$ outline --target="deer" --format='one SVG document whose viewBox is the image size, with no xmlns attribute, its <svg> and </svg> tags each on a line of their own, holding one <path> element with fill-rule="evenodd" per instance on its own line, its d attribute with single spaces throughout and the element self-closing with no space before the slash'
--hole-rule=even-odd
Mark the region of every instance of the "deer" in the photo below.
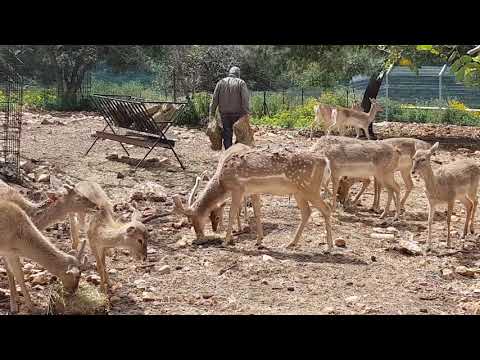
<svg viewBox="0 0 480 360">
<path fill-rule="evenodd" d="M 321 118 L 328 129 L 333 123 L 332 118 L 332 110 L 336 107 L 332 106 L 323 104 L 319 104 L 314 107 L 315 118 L 311 125 L 310 140 L 313 138 L 313 129 L 315 124 L 321 124 Z M 363 112 L 363 108 L 362 108 L 360 103 L 356 102 L 352 105 L 352 110 Z"/>
<path fill-rule="evenodd" d="M 330 162 L 332 187 L 333 187 L 332 203 L 333 211 L 335 211 L 339 181 L 342 176 L 363 178 L 374 176 L 381 186 L 386 186 L 388 193 L 387 204 L 385 209 L 379 218 L 384 218 L 387 214 L 393 197 L 396 209 L 394 220 L 398 220 L 400 213 L 400 203 L 399 199 L 400 189 L 394 177 L 394 172 L 398 165 L 401 154 L 400 150 L 393 146 L 388 144 L 376 141 L 368 141 L 357 144 L 341 144 L 335 145 L 325 151 L 325 155 Z"/>
<path fill-rule="evenodd" d="M 87 258 L 83 256 L 85 247 L 84 241 L 78 252 L 73 251 L 69 255 L 55 247 L 39 230 L 25 211 L 15 203 L 1 199 L 0 204 L 0 254 L 5 260 L 10 292 L 10 313 L 17 313 L 19 300 L 15 282 L 19 283 L 28 309 L 32 313 L 35 308 L 24 281 L 24 276 L 20 257 L 26 257 L 38 263 L 60 279 L 65 290 L 70 293 L 76 292 L 82 272 L 86 268 Z"/>
<path fill-rule="evenodd" d="M 406 188 L 406 192 L 400 202 L 400 207 L 403 211 L 405 204 L 413 188 L 413 182 L 411 176 L 411 170 L 413 166 L 413 157 L 417 149 L 427 150 L 432 146 L 427 142 L 412 138 L 388 138 L 380 141 L 397 147 L 400 151 L 401 155 L 396 171 L 400 172 L 402 178 Z M 356 182 L 362 182 L 362 188 L 353 201 L 352 205 L 355 205 L 368 184 L 365 184 L 365 179 L 344 178 L 340 180 L 338 196 L 339 196 L 339 201 L 343 203 L 348 201 L 348 193 L 351 186 Z M 380 202 L 381 189 L 380 185 L 376 183 L 375 191 L 376 201 Z M 374 204 L 373 208 L 378 208 L 378 204 Z"/>
<path fill-rule="evenodd" d="M 327 131 L 327 135 L 329 135 L 333 127 L 337 126 L 339 129 L 341 134 L 343 134 L 344 128 L 348 126 L 354 127 L 356 131 L 356 138 L 358 139 L 360 136 L 360 129 L 363 129 L 367 136 L 368 140 L 370 140 L 370 135 L 368 131 L 368 127 L 375 119 L 376 113 L 383 111 L 383 109 L 379 103 L 374 99 L 370 97 L 371 107 L 368 113 L 361 111 L 339 107 L 333 108 L 331 112 L 332 124 L 328 127 Z"/>
<path fill-rule="evenodd" d="M 466 208 L 466 219 L 463 232 L 461 239 L 464 240 L 469 230 L 471 234 L 475 233 L 474 226 L 474 222 L 476 210 L 478 204 L 477 193 L 480 176 L 480 168 L 474 161 L 469 159 L 456 161 L 442 166 L 434 173 L 431 165 L 431 157 L 438 150 L 439 144 L 437 141 L 432 147 L 427 150 L 420 149 L 415 152 L 413 159 L 412 175 L 418 173 L 424 181 L 428 205 L 428 231 L 427 250 L 431 250 L 431 230 L 435 209 L 438 204 L 447 203 L 447 247 L 451 249 L 451 237 L 450 233 L 451 219 L 455 200 L 459 200 Z M 462 240 L 462 249 L 465 243 Z"/>
<path fill-rule="evenodd" d="M 122 223 L 114 219 L 113 212 L 109 206 L 103 206 L 100 210 L 93 215 L 89 223 L 87 232 L 89 245 L 96 260 L 96 267 L 101 279 L 101 288 L 104 293 L 108 292 L 109 281 L 106 269 L 106 254 L 107 250 L 115 248 L 121 248 L 129 250 L 130 254 L 137 260 L 147 261 L 147 248 L 149 237 L 149 233 L 145 226 L 141 221 L 142 215 L 138 210 L 132 207 L 133 212 L 130 221 L 126 223 Z"/>
<path fill-rule="evenodd" d="M 233 244 L 232 233 L 232 226 L 244 196 L 249 195 L 271 194 L 280 196 L 293 195 L 301 212 L 301 222 L 298 227 L 293 240 L 285 247 L 290 248 L 295 247 L 300 239 L 304 228 L 311 214 L 310 203 L 324 215 L 328 249 L 333 249 L 330 219 L 331 208 L 323 200 L 320 195 L 320 189 L 325 177 L 329 176 L 330 170 L 329 159 L 309 152 L 294 152 L 286 148 L 281 150 L 265 149 L 252 149 L 243 153 L 232 155 L 219 166 L 215 175 L 194 204 L 190 207 L 184 208 L 179 195 L 174 196 L 174 210 L 190 219 L 193 224 L 197 237 L 203 237 L 203 229 L 209 213 L 230 196 L 232 200 L 230 210 L 228 226 L 224 242 L 225 246 Z M 252 195 L 252 199 L 257 225 L 257 245 L 261 245 L 263 231 L 261 226 L 259 206 Z"/>
<path fill-rule="evenodd" d="M 335 145 L 342 144 L 348 145 L 349 144 L 362 144 L 365 142 L 358 139 L 341 136 L 332 136 L 328 135 L 321 138 L 308 150 L 320 155 L 325 155 L 325 152 L 333 146 Z M 340 180 L 339 190 L 338 194 L 340 202 L 346 206 L 346 195 L 342 192 L 343 188 L 348 184 L 348 191 L 353 183 L 362 182 L 363 184 L 362 188 L 355 198 L 354 205 L 358 199 L 369 185 L 371 180 L 368 177 L 362 178 L 357 177 L 353 178 L 342 177 Z M 324 188 L 329 195 L 332 195 L 329 190 L 327 185 L 330 179 L 324 179 L 327 181 L 323 185 Z M 376 205 L 375 200 L 373 207 L 375 208 Z M 376 180 L 374 184 L 377 184 Z"/>
<path fill-rule="evenodd" d="M 100 209 L 105 208 L 113 214 L 113 206 L 109 197 L 98 183 L 91 181 L 80 181 L 75 187 L 75 189 L 86 197 Z M 80 236 L 80 229 L 87 229 L 87 219 L 88 212 L 78 208 L 77 211 L 72 211 L 68 213 L 72 243 L 72 248 L 75 249 L 78 247 Z"/>
<path fill-rule="evenodd" d="M 223 223 L 224 208 L 227 202 L 223 202 L 213 209 L 209 216 L 211 223 L 213 232 L 221 232 L 224 230 Z M 217 165 L 217 173 L 222 166 L 224 162 L 234 154 L 239 154 L 251 150 L 251 147 L 241 143 L 236 143 L 222 154 Z M 202 180 L 208 178 L 207 171 L 204 171 L 201 175 L 196 177 L 195 184 L 190 193 L 187 205 L 190 209 L 193 205 L 197 191 Z M 260 197 L 253 195 L 252 203 L 255 200 L 258 211 L 260 211 Z M 242 228 L 240 218 L 240 208 L 237 217 L 238 231 L 241 232 Z M 244 205 L 244 215 L 247 219 L 247 203 L 245 198 Z M 259 236 L 263 236 L 263 231 L 261 231 Z M 209 186 L 207 182 L 207 187 Z"/>
</svg>

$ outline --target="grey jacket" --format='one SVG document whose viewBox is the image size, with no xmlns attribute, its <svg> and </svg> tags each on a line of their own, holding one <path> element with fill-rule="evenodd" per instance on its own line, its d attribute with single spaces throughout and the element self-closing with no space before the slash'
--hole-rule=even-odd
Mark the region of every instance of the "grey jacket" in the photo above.
<svg viewBox="0 0 480 360">
<path fill-rule="evenodd" d="M 211 104 L 210 105 L 209 113 L 212 118 L 215 114 L 216 109 L 218 105 L 220 114 L 236 113 L 244 115 L 244 114 L 249 113 L 249 93 L 245 81 L 233 75 L 229 75 L 229 76 L 219 81 L 216 86 L 214 92 Z"/>
</svg>

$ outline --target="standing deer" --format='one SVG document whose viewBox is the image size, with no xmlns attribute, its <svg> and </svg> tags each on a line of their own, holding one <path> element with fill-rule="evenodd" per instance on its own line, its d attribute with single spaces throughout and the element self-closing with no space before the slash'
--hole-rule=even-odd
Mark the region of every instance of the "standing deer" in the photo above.
<svg viewBox="0 0 480 360">
<path fill-rule="evenodd" d="M 339 128 L 341 134 L 343 134 L 345 127 L 350 126 L 355 128 L 357 136 L 356 135 L 357 140 L 360 136 L 360 129 L 363 129 L 367 135 L 367 137 L 370 141 L 370 135 L 368 131 L 369 126 L 375 119 L 376 113 L 384 110 L 380 105 L 375 99 L 371 98 L 370 100 L 372 105 L 368 113 L 361 111 L 339 107 L 333 108 L 331 113 L 332 119 L 332 123 L 327 130 L 327 134 L 330 134 L 331 129 L 335 126 Z"/>
<path fill-rule="evenodd" d="M 380 218 L 384 218 L 387 214 L 393 197 L 396 207 L 396 214 L 394 218 L 396 221 L 400 214 L 399 187 L 394 178 L 394 172 L 397 167 L 401 154 L 399 150 L 395 147 L 384 143 L 373 141 L 369 141 L 356 144 L 342 144 L 336 145 L 324 152 L 330 162 L 333 191 L 332 200 L 333 212 L 336 208 L 336 202 L 339 184 L 339 181 L 342 176 L 363 178 L 373 176 L 380 184 L 387 187 L 388 195 L 386 207 Z"/>
<path fill-rule="evenodd" d="M 335 107 L 333 106 L 323 104 L 319 104 L 314 107 L 315 118 L 311 125 L 310 138 L 311 140 L 313 136 L 313 129 L 316 124 L 321 124 L 323 118 L 323 123 L 325 124 L 325 128 L 329 128 L 333 123 L 332 116 L 332 112 Z M 358 111 L 363 112 L 363 110 L 360 103 L 355 102 L 351 109 Z"/>
<path fill-rule="evenodd" d="M 429 213 L 428 218 L 428 242 L 427 249 L 431 249 L 431 227 L 433 220 L 436 205 L 443 203 L 447 203 L 447 247 L 451 247 L 450 227 L 451 223 L 451 217 L 455 201 L 458 200 L 465 206 L 467 212 L 462 239 L 466 237 L 468 230 L 474 235 L 474 222 L 475 214 L 478 202 L 477 193 L 480 176 L 480 168 L 473 160 L 461 160 L 442 166 L 434 173 L 431 166 L 431 156 L 438 150 L 439 143 L 437 142 L 429 150 L 417 150 L 413 158 L 413 163 L 412 174 L 418 173 L 424 179 L 428 204 Z"/>
<path fill-rule="evenodd" d="M 405 203 L 413 188 L 413 182 L 411 176 L 411 170 L 413 166 L 413 157 L 417 149 L 426 150 L 430 148 L 430 144 L 424 141 L 412 138 L 388 138 L 380 141 L 394 146 L 400 150 L 401 154 L 398 165 L 396 169 L 401 175 L 406 188 L 406 192 L 400 202 L 401 209 L 404 209 Z M 340 180 L 338 196 L 340 202 L 345 203 L 348 201 L 348 196 L 349 190 L 354 183 L 358 182 L 362 182 L 362 188 L 353 201 L 352 205 L 355 205 L 359 198 L 370 182 L 370 179 L 366 184 L 366 179 L 344 178 Z M 380 202 L 381 186 L 377 183 L 375 186 L 375 201 Z M 378 209 L 378 204 L 374 204 L 373 209 Z"/>
<path fill-rule="evenodd" d="M 38 263 L 60 279 L 67 292 L 73 292 L 77 289 L 82 270 L 86 265 L 87 259 L 83 255 L 85 244 L 84 241 L 79 251 L 74 256 L 59 250 L 45 237 L 41 233 L 24 210 L 14 203 L 1 199 L 0 204 L 0 255 L 5 258 L 10 291 L 10 309 L 12 313 L 18 312 L 18 295 L 15 282 L 18 281 L 25 299 L 26 305 L 30 311 L 35 310 L 25 283 L 20 257 L 26 257 Z"/>
<path fill-rule="evenodd" d="M 294 247 L 298 242 L 311 213 L 309 202 L 321 211 L 325 221 L 328 248 L 333 249 L 330 220 L 330 208 L 322 199 L 320 195 L 320 189 L 325 176 L 328 176 L 330 171 L 328 159 L 316 155 L 312 153 L 293 153 L 286 149 L 278 151 L 263 149 L 254 149 L 240 154 L 234 154 L 222 164 L 203 193 L 192 207 L 184 208 L 178 195 L 174 196 L 175 210 L 189 218 L 193 223 L 197 236 L 203 236 L 203 230 L 206 218 L 211 211 L 231 195 L 232 199 L 225 243 L 226 246 L 232 242 L 232 225 L 238 212 L 241 202 L 245 195 L 257 195 L 266 193 L 276 195 L 286 195 L 293 194 L 301 211 L 302 219 L 294 238 L 286 247 Z M 257 244 L 261 245 L 263 235 L 258 204 L 253 200 L 254 209 L 257 225 Z"/>
<path fill-rule="evenodd" d="M 108 206 L 103 208 L 95 214 L 94 214 L 89 224 L 88 231 L 88 239 L 92 252 L 95 257 L 97 270 L 101 278 L 101 287 L 103 292 L 107 293 L 109 279 L 106 269 L 106 262 L 105 258 L 107 249 L 122 248 L 129 250 L 135 259 L 145 261 L 147 258 L 147 245 L 149 234 L 144 224 L 140 221 L 142 216 L 140 212 L 133 208 L 132 219 L 127 223 L 123 223 L 119 222 L 114 219 L 112 210 Z"/>
</svg>

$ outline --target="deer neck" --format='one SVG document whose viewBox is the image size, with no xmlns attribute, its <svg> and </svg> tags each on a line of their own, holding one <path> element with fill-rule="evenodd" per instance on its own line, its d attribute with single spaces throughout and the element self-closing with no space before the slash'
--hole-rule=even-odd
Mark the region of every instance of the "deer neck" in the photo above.
<svg viewBox="0 0 480 360">
<path fill-rule="evenodd" d="M 222 202 L 227 196 L 227 194 L 224 188 L 220 183 L 218 178 L 214 177 L 207 185 L 200 195 L 198 199 L 192 206 L 194 212 L 200 216 L 208 216 L 212 210 Z"/>
<path fill-rule="evenodd" d="M 70 255 L 63 252 L 58 249 L 46 238 L 37 229 L 32 226 L 32 230 L 26 232 L 31 234 L 25 234 L 25 246 L 23 247 L 21 256 L 26 257 L 40 264 L 51 273 L 58 276 L 62 276 L 66 270 L 68 265 L 73 262 L 73 256 Z"/>
<path fill-rule="evenodd" d="M 436 193 L 437 189 L 437 179 L 430 164 L 428 166 L 424 168 L 420 171 L 419 172 L 420 175 L 424 181 L 427 193 L 434 195 Z"/>
<path fill-rule="evenodd" d="M 37 208 L 37 210 L 33 218 L 34 224 L 41 230 L 54 223 L 59 220 L 63 220 L 66 216 L 70 210 L 68 205 L 65 199 L 59 199 L 53 203 L 45 203 Z"/>
<path fill-rule="evenodd" d="M 374 120 L 376 115 L 378 111 L 377 107 L 376 106 L 372 106 L 368 114 L 369 123 L 370 123 Z"/>
</svg>

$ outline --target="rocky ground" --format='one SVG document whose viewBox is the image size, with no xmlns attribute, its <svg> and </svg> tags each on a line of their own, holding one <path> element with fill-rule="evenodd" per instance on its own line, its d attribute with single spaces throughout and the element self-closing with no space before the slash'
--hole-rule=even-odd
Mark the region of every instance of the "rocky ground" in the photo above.
<svg viewBox="0 0 480 360">
<path fill-rule="evenodd" d="M 176 149 L 188 168 L 183 172 L 170 151 L 159 149 L 152 155 L 157 159 L 149 162 L 134 175 L 130 174 L 132 159 L 123 158 L 122 149 L 118 143 L 101 140 L 86 158 L 82 156 L 92 142 L 91 133 L 104 127 L 101 117 L 86 113 L 28 113 L 24 115 L 22 146 L 23 166 L 30 179 L 27 184 L 37 190 L 27 192 L 29 197 L 38 201 L 44 196 L 41 190 L 47 188 L 49 175 L 73 181 L 92 180 L 101 184 L 117 206 L 118 214 L 129 215 L 124 204 L 135 198 L 146 218 L 154 214 L 160 215 L 147 223 L 151 236 L 147 263 L 136 262 L 123 251 L 117 251 L 107 261 L 112 284 L 110 292 L 110 314 L 471 314 L 480 312 L 480 249 L 475 236 L 468 237 L 465 250 L 461 250 L 458 233 L 462 231 L 465 213 L 460 204 L 456 204 L 453 225 L 454 251 L 446 248 L 445 207 L 439 207 L 433 224 L 434 252 L 425 256 L 421 253 L 426 241 L 427 204 L 422 179 L 414 178 L 415 187 L 406 206 L 406 212 L 398 222 L 381 221 L 376 214 L 367 211 L 373 200 L 373 186 L 367 190 L 357 210 L 339 210 L 332 220 L 334 236 L 339 246 L 330 254 L 326 252 L 325 232 L 322 217 L 315 213 L 306 228 L 300 247 L 294 251 L 282 248 L 290 239 L 300 219 L 295 203 L 286 197 L 262 196 L 266 249 L 256 249 L 254 233 L 245 232 L 234 237 L 235 245 L 224 249 L 217 240 L 201 245 L 190 245 L 192 231 L 179 215 L 170 214 L 173 207 L 171 196 L 177 193 L 186 195 L 193 186 L 195 177 L 205 171 L 214 172 L 219 154 L 210 150 L 208 139 L 202 131 L 175 127 L 171 133 L 178 141 Z M 467 158 L 480 159 L 479 128 L 388 123 L 375 124 L 380 137 L 409 136 L 441 139 L 441 151 L 434 157 L 438 163 Z M 40 312 L 45 311 L 47 302 L 46 288 L 53 278 L 38 265 L 24 258 L 25 275 L 32 297 Z M 261 145 L 285 144 L 305 149 L 313 144 L 302 132 L 259 128 L 255 140 Z M 55 225 L 46 232 L 55 244 L 66 251 L 70 248 L 68 223 Z M 9 307 L 8 284 L 5 269 L 0 266 L 0 314 L 7 314 Z M 140 159 L 146 151 L 128 146 L 131 158 Z M 99 283 L 96 272 L 93 268 L 84 274 L 91 283 Z M 381 204 L 387 200 L 384 193 Z M 250 219 L 253 212 L 249 207 Z"/>
</svg>

